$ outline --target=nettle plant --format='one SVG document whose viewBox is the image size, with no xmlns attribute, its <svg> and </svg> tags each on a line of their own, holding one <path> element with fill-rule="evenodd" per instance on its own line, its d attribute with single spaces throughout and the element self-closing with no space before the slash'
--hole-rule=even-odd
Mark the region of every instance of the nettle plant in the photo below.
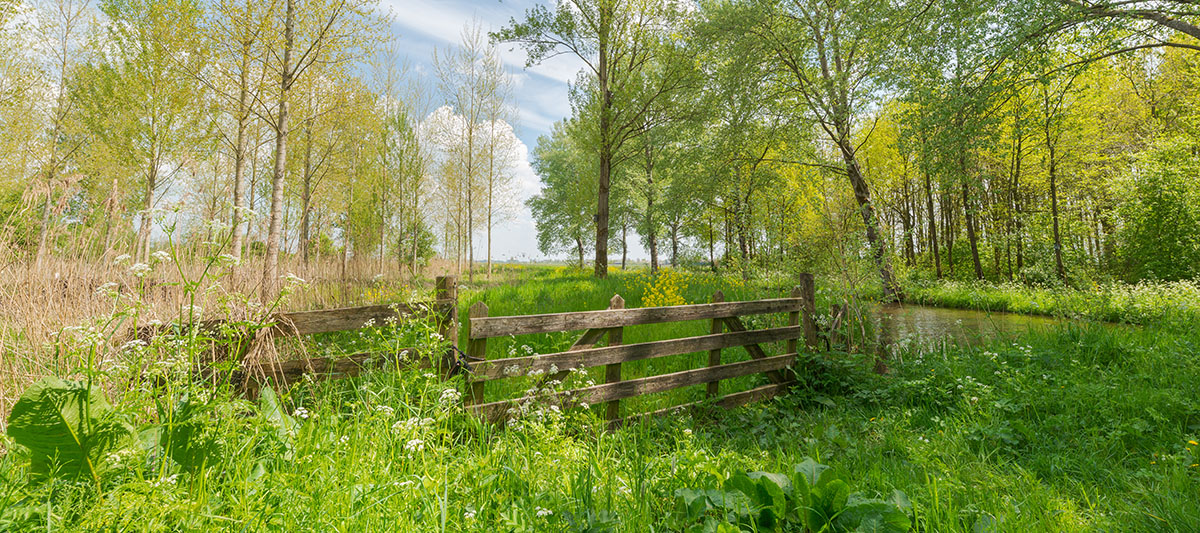
<svg viewBox="0 0 1200 533">
<path fill-rule="evenodd" d="M 766 531 L 802 531 L 816 533 L 853 532 L 903 533 L 912 527 L 912 506 L 904 492 L 895 491 L 886 499 L 868 497 L 861 492 L 851 492 L 850 486 L 829 467 L 806 457 L 791 473 L 755 472 L 737 473 L 723 481 L 721 488 L 686 488 L 675 491 L 676 507 L 673 517 L 674 527 L 682 530 L 701 532 Z"/>
</svg>

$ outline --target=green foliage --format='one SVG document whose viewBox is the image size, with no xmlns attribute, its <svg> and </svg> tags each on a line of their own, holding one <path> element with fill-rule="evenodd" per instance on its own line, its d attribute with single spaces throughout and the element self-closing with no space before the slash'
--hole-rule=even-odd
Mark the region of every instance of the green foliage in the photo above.
<svg viewBox="0 0 1200 533">
<path fill-rule="evenodd" d="M 1126 224 L 1122 227 L 1121 253 L 1130 279 L 1177 281 L 1200 277 L 1200 234 L 1196 230 L 1200 225 L 1200 187 L 1196 186 L 1200 166 L 1197 162 L 1197 144 L 1175 141 L 1155 148 L 1144 156 L 1139 175 L 1134 176 L 1127 196 L 1129 200 L 1122 205 L 1122 215 Z"/>
<path fill-rule="evenodd" d="M 802 463 L 794 465 L 791 475 L 766 472 L 737 473 L 723 482 L 723 489 L 679 489 L 675 492 L 676 502 L 675 518 L 690 531 L 722 531 L 722 524 L 733 524 L 746 531 L 770 531 L 791 530 L 790 524 L 811 532 L 871 532 L 904 533 L 910 530 L 912 507 L 907 497 L 901 491 L 894 491 L 888 500 L 868 498 L 859 493 L 852 493 L 848 483 L 828 467 L 807 456 Z"/>
<path fill-rule="evenodd" d="M 82 382 L 64 381 L 54 377 L 46 377 L 26 390 L 13 408 L 8 421 L 8 433 L 17 443 L 30 449 L 32 456 L 31 473 L 39 478 L 60 477 L 71 479 L 82 477 L 98 483 L 108 461 L 108 454 L 127 442 L 133 429 L 112 410 L 99 386 Z"/>
</svg>

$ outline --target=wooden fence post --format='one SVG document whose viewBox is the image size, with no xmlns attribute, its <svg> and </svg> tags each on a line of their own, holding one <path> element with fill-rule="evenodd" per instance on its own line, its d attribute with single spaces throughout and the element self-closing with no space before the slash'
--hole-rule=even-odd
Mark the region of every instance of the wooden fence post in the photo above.
<svg viewBox="0 0 1200 533">
<path fill-rule="evenodd" d="M 722 350 L 718 348 L 710 351 L 708 357 L 708 367 L 721 366 L 721 358 Z M 719 392 L 719 381 L 714 381 L 706 384 L 706 396 L 710 398 L 716 397 Z M 723 327 L 723 320 L 719 318 L 714 318 L 711 322 L 711 327 L 710 331 L 713 335 L 722 333 Z M 712 303 L 720 303 L 725 301 L 725 297 L 722 291 L 718 290 L 712 297 Z"/>
<path fill-rule="evenodd" d="M 800 309 L 789 313 L 788 316 L 788 326 L 798 326 L 800 323 L 802 313 Z M 787 349 L 785 353 L 794 354 L 798 354 L 798 338 L 793 338 L 787 340 Z M 792 290 L 791 295 L 792 298 L 803 298 L 804 294 L 801 288 L 798 286 Z"/>
<path fill-rule="evenodd" d="M 439 334 L 449 342 L 451 346 L 444 355 L 439 365 L 439 370 L 446 375 L 452 367 L 455 356 L 454 350 L 458 343 L 458 334 L 457 319 L 458 319 L 456 278 L 452 276 L 438 276 L 436 279 L 435 300 L 436 311 L 441 315 L 439 323 Z"/>
<path fill-rule="evenodd" d="M 469 357 L 476 360 L 486 360 L 486 352 L 487 338 L 473 339 L 469 338 L 470 325 L 470 321 L 476 318 L 488 317 L 489 308 L 484 302 L 480 301 L 472 305 L 469 311 L 468 320 L 468 348 L 466 352 Z M 485 381 L 479 380 L 470 382 L 470 391 L 467 401 L 468 405 L 478 404 L 483 403 L 484 393 Z M 468 373 L 468 381 L 470 376 Z"/>
<path fill-rule="evenodd" d="M 621 382 L 621 364 L 620 362 L 606 365 L 605 372 L 605 384 Z M 611 424 L 619 419 L 620 404 L 620 400 L 612 400 L 606 403 L 606 420 Z M 623 340 L 623 328 L 617 327 L 609 330 L 608 337 L 608 346 L 616 346 L 622 344 Z M 625 300 L 618 294 L 613 296 L 610 302 L 609 309 L 625 309 Z"/>
<path fill-rule="evenodd" d="M 801 293 L 800 297 L 804 299 L 802 320 L 803 320 L 805 340 L 806 347 L 810 350 L 816 350 L 818 346 L 818 341 L 815 320 L 815 287 L 813 275 L 809 273 L 801 273 L 799 289 Z"/>
</svg>

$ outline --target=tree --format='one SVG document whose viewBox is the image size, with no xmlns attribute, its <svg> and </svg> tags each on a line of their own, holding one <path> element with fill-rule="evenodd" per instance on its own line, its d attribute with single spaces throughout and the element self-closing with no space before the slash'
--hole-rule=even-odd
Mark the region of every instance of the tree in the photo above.
<svg viewBox="0 0 1200 533">
<path fill-rule="evenodd" d="M 587 178 L 594 169 L 585 163 L 586 152 L 580 149 L 576 136 L 579 125 L 568 121 L 561 121 L 553 125 L 551 135 L 540 137 L 534 150 L 532 163 L 543 184 L 542 192 L 529 200 L 528 204 L 536 222 L 539 250 L 548 255 L 560 250 L 572 250 L 576 253 L 579 268 L 583 269 L 588 246 L 587 231 L 594 208 L 595 181 Z"/>
<path fill-rule="evenodd" d="M 108 168 L 118 178 L 132 176 L 139 185 L 136 197 L 140 206 L 134 256 L 140 261 L 148 262 L 152 221 L 159 196 L 188 162 L 190 152 L 206 139 L 210 123 L 202 105 L 205 99 L 198 86 L 190 82 L 187 72 L 194 72 L 204 60 L 198 29 L 200 13 L 197 5 L 189 0 L 166 2 L 134 0 L 109 0 L 100 7 L 110 20 L 109 37 L 113 50 L 108 62 L 88 65 L 82 69 L 76 95 L 91 143 L 89 150 L 100 153 L 114 165 Z"/>
<path fill-rule="evenodd" d="M 275 3 L 263 4 L 250 0 L 217 0 L 206 23 L 210 49 L 222 68 L 205 69 L 201 78 L 221 100 L 220 108 L 232 118 L 234 131 L 231 135 L 225 127 L 219 130 L 222 138 L 232 153 L 234 170 L 233 185 L 233 201 L 230 214 L 232 256 L 240 259 L 243 255 L 243 223 L 249 211 L 246 202 L 247 181 L 246 176 L 250 123 L 253 115 L 252 102 L 261 100 L 266 84 L 267 69 L 263 67 L 263 41 L 270 28 Z"/>
<path fill-rule="evenodd" d="M 372 33 L 377 22 L 372 13 L 369 0 L 285 0 L 282 24 L 282 39 L 275 42 L 270 51 L 270 68 L 279 75 L 278 96 L 268 121 L 275 134 L 274 166 L 271 182 L 271 196 L 266 250 L 260 296 L 264 301 L 272 299 L 278 290 L 280 245 L 284 210 L 284 189 L 287 165 L 289 128 L 289 107 L 292 88 L 315 65 L 335 65 L 347 62 Z"/>
<path fill-rule="evenodd" d="M 34 44 L 38 51 L 39 60 L 35 68 L 46 84 L 39 88 L 50 96 L 45 99 L 46 105 L 35 108 L 45 129 L 35 137 L 39 142 L 33 146 L 36 172 L 41 176 L 40 187 L 44 196 L 35 262 L 35 266 L 42 266 L 47 250 L 47 243 L 53 223 L 52 208 L 56 183 L 65 164 L 80 146 L 79 140 L 70 141 L 66 130 L 75 110 L 70 94 L 69 83 L 83 56 L 81 49 L 83 35 L 91 14 L 89 2 L 85 0 L 48 0 L 36 4 L 33 11 L 36 19 Z M 0 7 L 0 12 L 8 12 L 8 7 Z M 27 98 L 36 98 L 33 93 L 26 93 Z"/>
<path fill-rule="evenodd" d="M 451 167 L 446 169 L 462 185 L 457 189 L 463 196 L 465 213 L 460 236 L 466 242 L 469 280 L 474 282 L 474 238 L 477 220 L 486 225 L 488 268 L 491 272 L 491 232 L 498 210 L 495 198 L 510 178 L 513 145 L 511 131 L 506 135 L 503 120 L 508 114 L 510 87 L 496 48 L 485 41 L 479 23 L 464 27 L 461 46 L 447 54 L 434 54 L 434 62 L 442 91 L 461 120 L 440 122 L 444 126 L 454 125 L 456 130 L 444 132 L 443 150 Z"/>
<path fill-rule="evenodd" d="M 528 54 L 527 67 L 559 54 L 571 54 L 582 60 L 593 83 L 579 83 L 574 89 L 587 91 L 577 99 L 582 104 L 595 106 L 598 166 L 595 223 L 595 277 L 607 277 L 610 212 L 609 199 L 614 160 L 627 141 L 646 130 L 645 118 L 672 93 L 687 85 L 693 75 L 692 67 L 686 56 L 678 53 L 677 34 L 684 22 L 686 13 L 683 3 L 676 0 L 569 0 L 557 3 L 553 11 L 542 4 L 527 10 L 524 22 L 511 21 L 509 26 L 491 35 L 494 40 L 522 43 Z"/>
<path fill-rule="evenodd" d="M 886 4 L 859 0 L 839 0 L 828 2 L 809 0 L 750 2 L 745 7 L 758 13 L 751 14 L 747 37 L 761 39 L 765 54 L 778 64 L 779 74 L 785 76 L 795 102 L 804 107 L 832 144 L 842 162 L 841 172 L 847 177 L 858 203 L 867 238 L 882 281 L 885 299 L 900 298 L 900 288 L 894 278 L 885 242 L 880 235 L 880 223 L 857 157 L 858 146 L 854 135 L 863 111 L 878 96 L 890 43 L 889 33 L 899 27 L 895 19 L 899 14 Z"/>
</svg>

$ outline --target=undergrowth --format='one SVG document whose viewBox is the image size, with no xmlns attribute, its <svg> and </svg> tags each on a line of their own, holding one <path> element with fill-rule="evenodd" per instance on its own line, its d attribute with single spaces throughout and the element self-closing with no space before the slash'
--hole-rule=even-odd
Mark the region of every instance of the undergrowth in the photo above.
<svg viewBox="0 0 1200 533">
<path fill-rule="evenodd" d="M 1114 328 L 1096 324 L 1068 325 L 1011 336 L 990 337 L 971 344 L 904 343 L 891 352 L 887 376 L 873 373 L 874 356 L 837 352 L 805 355 L 795 372 L 801 384 L 785 396 L 732 411 L 711 409 L 652 419 L 610 433 L 592 410 L 536 407 L 511 424 L 485 425 L 462 410 L 463 378 L 446 379 L 427 371 L 387 366 L 344 380 L 310 380 L 246 400 L 226 381 L 199 380 L 188 370 L 220 340 L 190 327 L 109 353 L 97 350 L 102 328 L 80 330 L 84 342 L 61 341 L 62 376 L 26 393 L 0 443 L 0 530 L 125 531 L 233 530 L 246 531 L 815 531 L 819 530 L 940 531 L 1200 531 L 1200 404 L 1193 385 L 1200 381 L 1200 332 L 1176 328 Z M 634 273 L 599 281 L 543 270 L 540 281 L 464 293 L 463 307 L 484 299 L 496 314 L 603 308 L 614 291 L 639 307 L 647 280 Z M 356 335 L 355 348 L 415 346 L 414 356 L 439 353 L 446 343 L 420 319 L 384 324 Z M 671 290 L 690 303 L 705 301 L 717 287 L 732 301 L 764 294 L 739 282 L 695 277 Z M 69 455 L 72 444 L 41 433 L 30 439 L 29 424 L 53 426 L 53 416 L 35 416 L 48 408 L 84 430 L 79 455 Z M 512 340 L 496 349 L 559 350 L 565 338 Z M 77 403 L 45 401 L 50 390 Z M 647 338 L 691 331 L 641 332 Z"/>
</svg>

